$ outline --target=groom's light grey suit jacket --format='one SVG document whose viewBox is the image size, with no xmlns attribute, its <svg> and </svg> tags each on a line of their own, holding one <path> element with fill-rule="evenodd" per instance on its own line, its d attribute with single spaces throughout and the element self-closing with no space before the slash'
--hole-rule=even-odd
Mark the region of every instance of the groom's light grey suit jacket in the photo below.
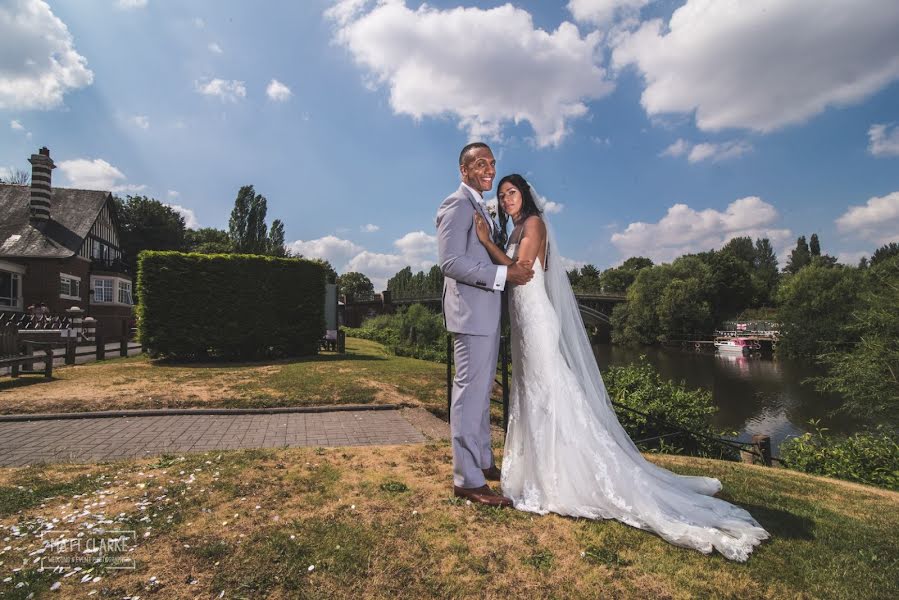
<svg viewBox="0 0 899 600">
<path fill-rule="evenodd" d="M 474 225 L 474 213 L 478 213 L 488 220 L 493 220 L 480 207 L 477 201 L 463 185 L 458 190 L 444 200 L 437 212 L 438 262 L 444 275 L 443 306 L 446 329 L 453 333 L 476 335 L 496 335 L 501 312 L 501 292 L 493 289 L 498 267 L 492 263 L 490 256 L 479 240 Z"/>
</svg>

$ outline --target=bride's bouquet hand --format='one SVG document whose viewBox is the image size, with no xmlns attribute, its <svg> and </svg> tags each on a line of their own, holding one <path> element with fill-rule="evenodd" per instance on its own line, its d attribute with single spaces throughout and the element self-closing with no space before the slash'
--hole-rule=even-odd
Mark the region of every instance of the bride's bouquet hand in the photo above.
<svg viewBox="0 0 899 600">
<path fill-rule="evenodd" d="M 492 242 L 491 235 L 489 226 L 480 214 L 475 213 L 474 218 L 474 224 L 479 241 L 486 246 L 488 242 Z"/>
</svg>

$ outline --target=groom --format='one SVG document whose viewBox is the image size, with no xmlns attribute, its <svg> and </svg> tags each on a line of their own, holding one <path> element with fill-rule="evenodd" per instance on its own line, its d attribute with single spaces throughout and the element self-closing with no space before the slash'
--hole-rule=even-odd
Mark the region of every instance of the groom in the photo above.
<svg viewBox="0 0 899 600">
<path fill-rule="evenodd" d="M 491 444 L 489 413 L 490 394 L 494 383 L 500 336 L 501 294 L 508 282 L 520 286 L 533 278 L 532 261 L 520 262 L 507 267 L 493 264 L 484 246 L 479 242 L 474 225 L 474 214 L 480 214 L 490 226 L 496 240 L 499 233 L 498 227 L 487 213 L 482 194 L 492 188 L 496 162 L 489 147 L 483 143 L 472 143 L 463 148 L 459 158 L 462 185 L 441 204 L 437 214 L 438 260 L 444 277 L 443 306 L 446 328 L 454 335 L 454 357 L 456 368 L 450 412 L 454 470 L 454 496 L 493 506 L 510 506 L 512 501 L 490 489 L 486 481 L 500 481 L 500 472 L 495 464 Z"/>
</svg>

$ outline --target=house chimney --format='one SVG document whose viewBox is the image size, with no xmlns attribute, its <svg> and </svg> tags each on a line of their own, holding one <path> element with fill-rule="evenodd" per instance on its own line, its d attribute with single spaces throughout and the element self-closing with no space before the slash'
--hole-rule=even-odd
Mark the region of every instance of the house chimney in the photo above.
<svg viewBox="0 0 899 600">
<path fill-rule="evenodd" d="M 50 156 L 48 148 L 42 147 L 37 154 L 33 154 L 29 160 L 32 166 L 30 206 L 31 212 L 31 221 L 36 222 L 47 222 L 50 218 L 51 178 L 51 171 L 56 167 Z"/>
</svg>

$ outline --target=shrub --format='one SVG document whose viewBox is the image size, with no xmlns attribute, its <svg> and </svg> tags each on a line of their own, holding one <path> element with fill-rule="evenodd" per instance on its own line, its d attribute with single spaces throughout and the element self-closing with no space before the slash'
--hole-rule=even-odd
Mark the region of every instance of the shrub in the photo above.
<svg viewBox="0 0 899 600">
<path fill-rule="evenodd" d="M 610 367 L 603 372 L 603 378 L 611 399 L 616 403 L 649 415 L 644 416 L 616 406 L 615 410 L 620 422 L 630 436 L 642 450 L 655 451 L 676 454 L 686 454 L 717 458 L 735 459 L 739 456 L 736 450 L 722 444 L 696 436 L 681 434 L 666 436 L 681 428 L 711 437 L 720 437 L 728 433 L 717 430 L 711 426 L 709 420 L 717 411 L 710 392 L 701 389 L 688 390 L 683 383 L 663 380 L 658 372 L 642 357 L 639 363 L 621 367 Z"/>
<path fill-rule="evenodd" d="M 405 356 L 437 362 L 445 362 L 446 354 L 445 340 L 446 334 L 442 314 L 432 313 L 422 304 L 414 304 L 406 308 L 402 308 L 394 315 L 380 315 L 366 320 L 360 328 L 343 328 L 347 336 L 372 340 L 383 344 L 393 353 L 399 356 Z"/>
<path fill-rule="evenodd" d="M 177 252 L 142 252 L 139 258 L 137 284 L 141 301 L 139 308 L 139 335 L 141 343 L 147 346 L 151 355 L 183 359 L 200 359 L 208 357 L 239 358 L 245 359 L 266 356 L 290 356 L 315 354 L 324 328 L 324 294 L 325 272 L 321 265 L 308 260 L 276 258 L 251 255 L 226 255 L 188 254 Z"/>
<path fill-rule="evenodd" d="M 781 459 L 786 467 L 807 473 L 826 476 L 878 486 L 893 490 L 899 490 L 899 437 L 896 433 L 883 429 L 841 437 L 827 435 L 825 430 L 816 426 L 814 430 L 787 441 L 780 448 Z"/>
</svg>

